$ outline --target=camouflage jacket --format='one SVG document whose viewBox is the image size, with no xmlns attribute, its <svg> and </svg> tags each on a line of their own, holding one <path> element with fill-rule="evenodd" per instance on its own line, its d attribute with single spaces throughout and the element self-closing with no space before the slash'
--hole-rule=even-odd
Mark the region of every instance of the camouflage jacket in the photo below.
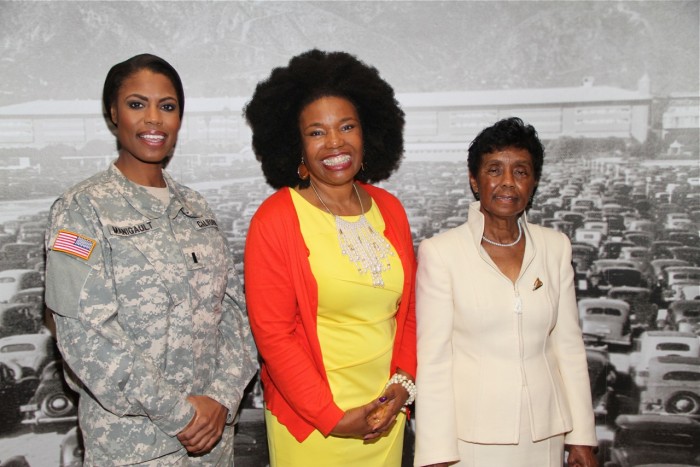
<svg viewBox="0 0 700 467">
<path fill-rule="evenodd" d="M 70 189 L 53 204 L 47 236 L 46 304 L 54 313 L 59 347 L 65 361 L 80 382 L 80 423 L 85 437 L 86 464 L 107 465 L 143 462 L 185 449 L 175 437 L 195 415 L 187 395 L 208 395 L 229 409 L 229 419 L 235 414 L 246 386 L 256 371 L 255 351 L 245 309 L 243 292 L 223 235 L 209 206 L 199 193 L 176 183 L 164 172 L 170 193 L 170 204 L 166 207 L 145 189 L 127 180 L 112 163 L 109 168 Z"/>
</svg>

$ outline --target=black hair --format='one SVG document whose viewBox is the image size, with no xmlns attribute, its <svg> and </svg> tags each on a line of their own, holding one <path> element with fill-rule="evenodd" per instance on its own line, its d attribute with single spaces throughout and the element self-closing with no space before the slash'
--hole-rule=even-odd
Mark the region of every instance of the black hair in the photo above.
<svg viewBox="0 0 700 467">
<path fill-rule="evenodd" d="M 527 150 L 532 159 L 535 180 L 539 181 L 541 177 L 544 157 L 544 147 L 539 138 L 537 132 L 533 126 L 525 123 L 519 117 L 510 117 L 499 121 L 481 131 L 471 143 L 468 150 L 468 167 L 471 174 L 476 176 L 481 166 L 483 156 L 510 147 Z"/>
<path fill-rule="evenodd" d="M 113 66 L 109 71 L 104 83 L 102 99 L 103 106 L 103 110 L 108 120 L 112 122 L 111 115 L 111 108 L 115 102 L 120 88 L 125 80 L 135 73 L 141 70 L 146 69 L 154 73 L 161 74 L 168 78 L 171 82 L 176 92 L 178 100 L 178 107 L 180 120 L 182 120 L 185 102 L 184 91 L 181 80 L 176 70 L 165 60 L 157 56 L 150 54 L 141 54 L 130 58 Z"/>
<path fill-rule="evenodd" d="M 327 52 L 313 49 L 292 58 L 286 66 L 273 69 L 269 77 L 258 84 L 252 97 L 245 107 L 244 115 L 252 131 L 252 146 L 267 181 L 273 188 L 307 186 L 309 181 L 300 179 L 297 173 L 302 154 L 301 133 L 298 126 L 300 113 L 310 103 L 321 97 L 339 97 L 349 100 L 356 108 L 362 129 L 364 153 L 363 168 L 354 178 L 364 182 L 375 182 L 387 179 L 399 166 L 403 153 L 403 141 L 404 113 L 395 98 L 393 88 L 381 78 L 377 69 L 362 62 L 352 55 L 344 52 Z"/>
</svg>

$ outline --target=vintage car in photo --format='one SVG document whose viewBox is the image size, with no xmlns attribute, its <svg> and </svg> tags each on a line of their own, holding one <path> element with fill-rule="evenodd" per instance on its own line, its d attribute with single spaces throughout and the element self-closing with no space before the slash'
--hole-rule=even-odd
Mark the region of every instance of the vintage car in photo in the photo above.
<svg viewBox="0 0 700 467">
<path fill-rule="evenodd" d="M 592 246 L 598 249 L 605 237 L 604 233 L 602 231 L 593 229 L 580 228 L 576 230 L 575 235 L 573 240 L 579 243 L 584 243 Z"/>
<path fill-rule="evenodd" d="M 0 339 L 12 335 L 37 333 L 41 330 L 43 323 L 43 316 L 39 315 L 35 305 L 24 303 L 11 303 L 7 304 L 0 304 Z"/>
<path fill-rule="evenodd" d="M 601 232 L 603 236 L 603 240 L 607 238 L 609 233 L 608 225 L 607 221 L 603 220 L 593 221 L 594 220 L 584 221 L 582 228 L 586 230 L 590 230 L 597 231 Z"/>
<path fill-rule="evenodd" d="M 628 231 L 645 232 L 655 234 L 658 229 L 657 223 L 648 219 L 638 219 L 630 222 L 628 227 Z"/>
<path fill-rule="evenodd" d="M 38 378 L 33 375 L 25 375 L 25 373 L 19 365 L 12 363 L 0 363 L 0 430 L 7 430 L 14 426 L 21 418 L 20 407 L 23 404 L 32 396 L 38 384 Z"/>
<path fill-rule="evenodd" d="M 604 242 L 600 245 L 599 257 L 602 259 L 618 259 L 620 252 L 623 247 L 634 246 L 636 245 L 633 242 L 624 240 L 615 237 L 612 239 L 610 239 Z"/>
<path fill-rule="evenodd" d="M 675 241 L 665 240 L 654 240 L 650 246 L 650 254 L 653 259 L 673 259 L 671 251 L 668 249 L 671 247 L 682 246 L 683 244 L 679 242 Z"/>
<path fill-rule="evenodd" d="M 665 224 L 666 228 L 670 228 L 669 223 L 675 220 L 682 219 L 688 219 L 688 214 L 685 212 L 678 210 L 680 211 L 668 212 L 666 214 Z"/>
<path fill-rule="evenodd" d="M 75 423 L 77 419 L 77 403 L 78 395 L 70 389 L 64 380 L 62 362 L 58 360 L 48 364 L 43 370 L 39 379 L 39 384 L 31 399 L 19 408 L 24 416 L 22 423 L 32 426 L 37 431 L 47 426 L 64 426 L 69 423 Z"/>
<path fill-rule="evenodd" d="M 584 211 L 585 217 L 585 221 L 604 220 L 604 218 L 603 214 L 601 210 L 597 210 L 593 209 L 595 210 L 589 210 L 585 212 Z"/>
<path fill-rule="evenodd" d="M 648 279 L 641 268 L 640 263 L 635 260 L 611 259 L 598 259 L 592 263 L 586 278 L 590 293 L 600 296 L 604 296 L 611 287 L 621 286 L 648 287 Z"/>
<path fill-rule="evenodd" d="M 623 234 L 623 240 L 628 241 L 633 243 L 637 246 L 642 247 L 649 249 L 651 245 L 654 240 L 654 236 L 651 232 L 631 231 L 625 231 Z M 652 252 L 649 252 L 650 257 Z"/>
<path fill-rule="evenodd" d="M 6 363 L 11 362 L 31 371 L 37 376 L 49 362 L 53 361 L 57 358 L 58 354 L 55 341 L 52 335 L 47 333 L 40 333 L 36 334 L 23 334 L 8 336 L 0 339 L 0 362 Z"/>
<path fill-rule="evenodd" d="M 626 229 L 625 221 L 625 217 L 621 214 L 609 213 L 605 213 L 604 218 L 608 224 L 608 229 L 609 235 L 614 236 L 620 236 Z"/>
<path fill-rule="evenodd" d="M 612 425 L 617 415 L 628 413 L 638 413 L 638 401 L 617 391 L 619 377 L 616 370 L 610 359 L 606 344 L 601 345 L 600 339 L 594 336 L 584 335 L 584 339 L 586 343 L 586 355 L 591 392 L 596 424 L 601 425 Z"/>
<path fill-rule="evenodd" d="M 700 336 L 700 300 L 682 300 L 676 301 L 670 304 L 665 316 L 665 328 L 667 329 L 693 333 Z"/>
<path fill-rule="evenodd" d="M 690 231 L 693 227 L 693 222 L 688 218 L 675 218 L 677 219 L 671 219 L 663 226 L 667 229 L 672 230 L 683 230 Z"/>
<path fill-rule="evenodd" d="M 613 299 L 622 300 L 630 305 L 630 321 L 632 329 L 633 338 L 643 331 L 654 328 L 656 323 L 658 312 L 658 306 L 651 301 L 652 292 L 649 288 L 643 287 L 620 286 L 618 287 L 613 287 L 608 290 L 607 297 Z"/>
<path fill-rule="evenodd" d="M 689 284 L 700 283 L 700 267 L 692 266 L 671 266 L 663 269 L 659 280 L 659 284 L 661 293 L 661 303 L 668 305 L 678 292 L 674 286 L 681 284 Z"/>
<path fill-rule="evenodd" d="M 600 339 L 596 336 L 584 335 L 584 340 L 586 343 L 586 351 L 587 365 L 594 408 L 597 412 L 597 407 L 601 398 L 606 394 L 608 387 L 614 385 L 616 380 L 616 373 L 614 367 L 610 361 L 607 348 L 604 344 L 600 345 Z"/>
<path fill-rule="evenodd" d="M 700 281 L 679 281 L 666 288 L 662 295 L 662 301 L 670 306 L 674 302 L 680 300 L 693 300 L 700 299 Z"/>
<path fill-rule="evenodd" d="M 641 334 L 635 342 L 636 350 L 631 353 L 629 357 L 629 373 L 637 388 L 642 389 L 646 387 L 649 374 L 649 362 L 656 357 L 673 355 L 691 357 L 700 357 L 700 338 L 694 334 L 685 332 L 671 331 L 648 331 Z"/>
<path fill-rule="evenodd" d="M 43 279 L 40 272 L 32 269 L 5 269 L 0 272 L 0 302 L 8 303 L 15 294 L 21 290 L 38 287 L 43 287 Z"/>
<path fill-rule="evenodd" d="M 621 300 L 606 298 L 585 298 L 578 301 L 579 317 L 581 328 L 584 334 L 599 336 L 602 342 L 609 345 L 627 346 L 631 346 L 630 310 L 630 306 L 625 301 Z"/>
<path fill-rule="evenodd" d="M 674 267 L 691 266 L 691 264 L 686 261 L 670 258 L 658 258 L 650 261 L 650 265 L 652 277 L 652 288 L 657 288 L 661 289 L 664 285 L 665 275 L 664 271 L 670 267 Z"/>
<path fill-rule="evenodd" d="M 641 393 L 640 400 L 640 411 L 644 413 L 653 412 L 700 416 L 700 357 L 665 356 L 652 358 L 649 363 L 646 390 Z"/>
<path fill-rule="evenodd" d="M 643 246 L 627 246 L 620 249 L 619 259 L 626 259 L 633 260 L 639 262 L 640 266 L 646 269 L 650 269 L 650 264 L 649 264 L 652 259 L 650 252 L 648 248 Z"/>
<path fill-rule="evenodd" d="M 10 303 L 22 303 L 31 304 L 37 306 L 38 308 L 43 307 L 44 303 L 44 287 L 43 286 L 39 287 L 35 287 L 27 288 L 20 290 L 12 296 L 9 300 Z"/>
<path fill-rule="evenodd" d="M 673 258 L 682 260 L 687 261 L 696 267 L 700 267 L 700 247 L 692 246 L 680 246 L 678 247 L 669 247 L 668 250 L 671 254 Z"/>
<path fill-rule="evenodd" d="M 571 242 L 572 254 L 572 262 L 574 263 L 576 271 L 586 272 L 594 261 L 598 259 L 598 249 L 591 244 L 573 241 Z"/>
<path fill-rule="evenodd" d="M 78 427 L 74 427 L 66 433 L 61 440 L 59 451 L 59 467 L 83 467 L 84 448 L 81 434 Z"/>
<path fill-rule="evenodd" d="M 567 237 L 572 238 L 574 235 L 574 225 L 572 222 L 561 219 L 556 219 L 556 218 L 544 223 L 546 226 L 551 228 L 556 231 L 564 233 Z"/>
<path fill-rule="evenodd" d="M 577 296 L 590 296 L 591 291 L 587 281 L 588 272 L 592 263 L 597 259 L 597 248 L 589 244 L 577 242 L 572 242 L 571 246 L 572 250 L 572 262 L 575 274 L 575 286 Z"/>
<path fill-rule="evenodd" d="M 661 465 L 666 467 L 675 465 L 696 466 L 700 464 L 700 422 L 689 417 L 678 415 L 644 414 L 640 415 L 621 415 L 616 420 L 615 436 L 610 451 L 610 460 L 604 463 L 604 467 L 639 467 L 645 465 Z"/>
<path fill-rule="evenodd" d="M 577 212 L 587 212 L 591 210 L 599 209 L 602 204 L 601 200 L 599 196 L 595 196 L 587 197 L 580 196 L 576 198 L 573 198 L 570 203 L 570 210 Z"/>
<path fill-rule="evenodd" d="M 692 247 L 697 246 L 700 242 L 700 236 L 695 232 L 680 230 L 682 231 L 666 232 L 665 238 L 671 241 L 675 241 L 685 246 Z"/>
<path fill-rule="evenodd" d="M 30 257 L 35 257 L 43 253 L 43 243 L 30 243 L 19 242 L 15 243 L 5 243 L 0 249 L 0 270 L 27 269 L 28 267 L 28 261 Z"/>
<path fill-rule="evenodd" d="M 31 287 L 20 290 L 9 298 L 8 303 L 0 303 L 0 313 L 7 309 L 12 308 L 16 311 L 9 313 L 0 320 L 0 337 L 12 334 L 28 334 L 38 332 L 44 319 L 44 312 L 45 308 L 43 287 Z M 12 328 L 14 324 L 19 328 L 28 329 L 22 332 L 13 332 L 3 331 L 3 328 Z M 16 316 L 18 323 L 11 323 L 16 313 L 20 313 L 20 316 Z M 33 325 L 27 325 L 26 321 L 32 321 Z"/>
</svg>

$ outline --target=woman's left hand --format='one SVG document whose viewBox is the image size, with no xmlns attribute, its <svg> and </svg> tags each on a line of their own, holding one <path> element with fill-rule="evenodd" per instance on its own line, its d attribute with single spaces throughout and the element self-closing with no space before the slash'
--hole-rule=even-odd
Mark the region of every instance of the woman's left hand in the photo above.
<svg viewBox="0 0 700 467">
<path fill-rule="evenodd" d="M 568 457 L 568 467 L 598 467 L 597 459 L 592 446 L 580 445 L 566 445 L 569 452 Z"/>
<path fill-rule="evenodd" d="M 222 435 L 227 417 L 228 409 L 215 400 L 207 396 L 199 395 L 190 395 L 187 399 L 194 407 L 195 411 L 195 415 L 189 423 L 181 432 L 177 434 L 177 438 L 189 453 L 199 455 L 208 453 L 218 442 Z"/>
<path fill-rule="evenodd" d="M 384 392 L 380 398 L 381 405 L 371 411 L 366 418 L 367 422 L 371 427 L 373 431 L 363 438 L 366 440 L 377 438 L 393 424 L 398 414 L 408 399 L 409 395 L 405 388 L 399 384 L 391 384 Z"/>
</svg>

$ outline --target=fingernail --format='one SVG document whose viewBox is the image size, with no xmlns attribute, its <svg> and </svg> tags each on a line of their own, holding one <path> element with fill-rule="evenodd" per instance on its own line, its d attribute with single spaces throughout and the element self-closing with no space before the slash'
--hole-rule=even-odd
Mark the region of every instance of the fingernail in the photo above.
<svg viewBox="0 0 700 467">
<path fill-rule="evenodd" d="M 387 398 L 386 396 L 381 396 L 379 399 L 379 401 L 383 403 L 384 402 L 388 399 Z"/>
</svg>

